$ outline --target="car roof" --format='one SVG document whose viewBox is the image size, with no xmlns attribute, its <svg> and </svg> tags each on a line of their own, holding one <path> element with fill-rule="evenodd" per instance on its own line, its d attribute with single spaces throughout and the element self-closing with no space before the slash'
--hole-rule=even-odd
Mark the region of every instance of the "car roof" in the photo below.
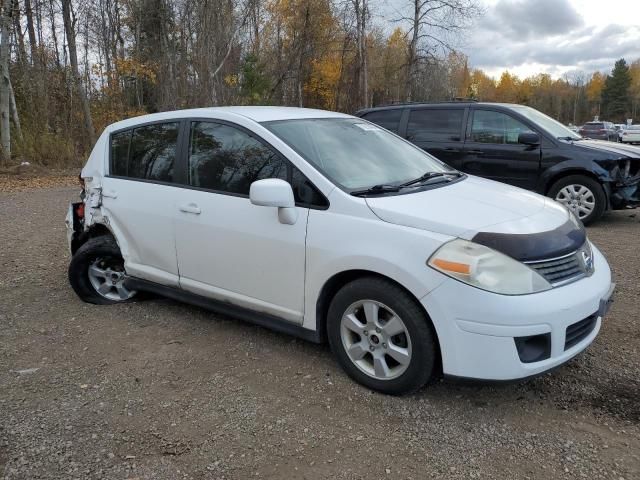
<svg viewBox="0 0 640 480">
<path fill-rule="evenodd" d="M 395 110 L 393 109 L 433 107 L 435 108 L 444 106 L 449 107 L 487 106 L 507 108 L 522 107 L 526 107 L 525 105 L 512 103 L 480 102 L 470 100 L 468 101 L 453 101 L 431 102 L 412 102 L 383 105 L 359 110 L 355 115 L 360 115 L 374 111 Z"/>
<path fill-rule="evenodd" d="M 217 114 L 221 113 L 241 116 L 252 120 L 256 122 L 263 122 L 279 120 L 305 119 L 318 118 L 354 118 L 346 114 L 324 110 L 294 107 L 264 106 L 229 106 L 227 107 L 214 107 L 169 111 L 145 115 L 134 117 L 114 123 L 109 126 L 111 130 L 115 130 L 129 127 L 144 123 L 167 120 L 194 117 L 202 117 L 215 119 Z"/>
</svg>

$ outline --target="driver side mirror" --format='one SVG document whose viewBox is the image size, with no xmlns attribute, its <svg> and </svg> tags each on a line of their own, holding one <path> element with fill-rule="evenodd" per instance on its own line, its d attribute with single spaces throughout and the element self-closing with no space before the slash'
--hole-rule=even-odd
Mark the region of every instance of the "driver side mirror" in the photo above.
<svg viewBox="0 0 640 480">
<path fill-rule="evenodd" d="M 250 186 L 250 191 L 249 195 L 251 203 L 259 206 L 274 207 L 278 208 L 278 218 L 280 223 L 294 225 L 297 220 L 297 213 L 293 191 L 289 183 L 280 179 L 264 179 L 253 182 Z"/>
<path fill-rule="evenodd" d="M 540 144 L 540 138 L 539 134 L 532 132 L 521 132 L 518 137 L 518 143 L 522 144 L 527 145 L 535 146 Z"/>
</svg>

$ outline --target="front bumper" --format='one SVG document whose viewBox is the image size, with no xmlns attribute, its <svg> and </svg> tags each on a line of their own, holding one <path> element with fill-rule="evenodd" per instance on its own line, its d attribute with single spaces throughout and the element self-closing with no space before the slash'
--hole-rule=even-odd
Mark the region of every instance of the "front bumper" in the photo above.
<svg viewBox="0 0 640 480">
<path fill-rule="evenodd" d="M 635 183 L 632 182 L 628 185 L 621 185 L 613 187 L 610 199 L 612 208 L 614 209 L 635 208 L 640 206 L 640 179 L 636 179 Z"/>
<path fill-rule="evenodd" d="M 448 280 L 420 300 L 434 323 L 440 344 L 444 375 L 483 380 L 512 380 L 534 376 L 556 367 L 569 360 L 586 348 L 597 336 L 610 303 L 614 285 L 611 281 L 610 269 L 603 255 L 594 247 L 594 275 L 564 286 L 536 294 L 517 296 L 499 295 L 477 289 L 452 279 Z M 527 363 L 522 361 L 517 349 L 515 338 L 529 337 L 547 334 L 550 338 L 550 351 L 546 359 Z M 586 322 L 589 317 L 593 320 L 577 342 L 571 342 L 566 328 L 570 327 L 569 336 L 579 322 Z"/>
<path fill-rule="evenodd" d="M 616 162 L 615 166 L 610 172 L 613 181 L 607 184 L 611 208 L 615 209 L 632 208 L 636 207 L 640 205 L 640 159 L 627 159 L 622 162 Z"/>
</svg>

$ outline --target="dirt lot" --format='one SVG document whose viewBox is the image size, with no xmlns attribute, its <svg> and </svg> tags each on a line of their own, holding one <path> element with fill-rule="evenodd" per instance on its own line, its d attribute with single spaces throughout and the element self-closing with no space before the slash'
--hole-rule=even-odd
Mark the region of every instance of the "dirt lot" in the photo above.
<svg viewBox="0 0 640 480">
<path fill-rule="evenodd" d="M 353 383 L 339 369 L 326 348 L 170 301 L 157 298 L 121 306 L 101 307 L 84 304 L 75 297 L 65 278 L 68 261 L 63 220 L 67 203 L 76 196 L 76 188 L 59 187 L 17 192 L 24 188 L 0 189 L 0 477 L 7 479 L 63 478 L 158 479 L 334 478 L 339 479 L 379 478 L 640 479 L 640 213 L 615 212 L 588 232 L 610 260 L 618 286 L 616 301 L 599 337 L 588 351 L 559 370 L 526 383 L 507 385 L 460 385 L 440 381 L 415 395 L 396 398 L 375 394 Z"/>
</svg>

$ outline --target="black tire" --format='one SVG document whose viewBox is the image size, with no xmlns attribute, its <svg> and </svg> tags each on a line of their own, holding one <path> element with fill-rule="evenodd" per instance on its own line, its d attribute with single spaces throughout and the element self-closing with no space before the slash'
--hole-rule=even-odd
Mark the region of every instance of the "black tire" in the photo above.
<svg viewBox="0 0 640 480">
<path fill-rule="evenodd" d="M 332 300 L 329 308 L 327 322 L 327 334 L 331 349 L 344 371 L 354 380 L 371 389 L 385 394 L 398 395 L 413 392 L 424 386 L 432 377 L 439 354 L 432 326 L 424 311 L 414 298 L 394 283 L 378 277 L 365 277 L 351 282 L 338 291 Z M 341 320 L 343 315 L 351 305 L 361 300 L 371 300 L 379 302 L 391 308 L 402 320 L 411 339 L 412 351 L 408 367 L 400 376 L 388 380 L 377 379 L 368 375 L 355 365 L 345 350 L 341 337 Z"/>
<path fill-rule="evenodd" d="M 570 175 L 560 179 L 553 184 L 549 190 L 547 195 L 555 200 L 561 189 L 569 185 L 583 185 L 593 192 L 595 202 L 595 206 L 592 212 L 581 220 L 584 225 L 588 225 L 599 219 L 604 213 L 607 207 L 607 197 L 601 184 L 595 180 L 585 175 Z"/>
<path fill-rule="evenodd" d="M 103 235 L 90 239 L 79 248 L 73 256 L 70 263 L 68 271 L 68 276 L 71 286 L 75 292 L 83 301 L 94 304 L 105 305 L 125 302 L 131 299 L 119 300 L 113 300 L 105 297 L 99 294 L 92 284 L 89 278 L 89 268 L 94 261 L 99 258 L 106 258 L 115 263 L 123 263 L 123 261 L 120 250 L 115 240 L 110 235 Z"/>
</svg>

